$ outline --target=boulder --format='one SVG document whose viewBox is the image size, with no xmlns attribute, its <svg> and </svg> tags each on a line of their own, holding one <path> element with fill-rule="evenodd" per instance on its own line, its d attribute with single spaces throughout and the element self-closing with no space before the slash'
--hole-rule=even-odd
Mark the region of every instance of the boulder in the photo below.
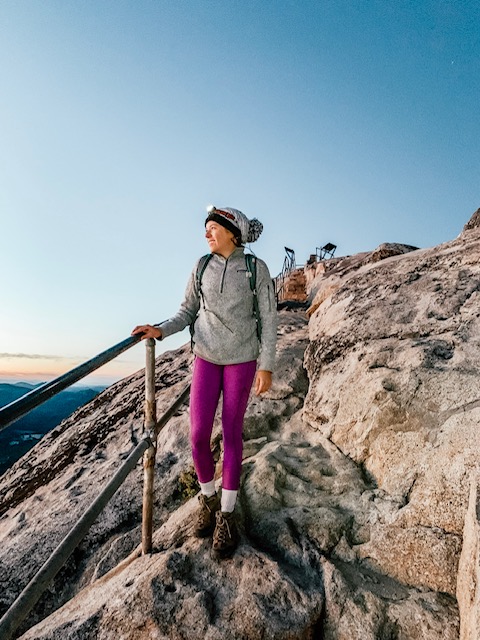
<svg viewBox="0 0 480 640">
<path fill-rule="evenodd" d="M 382 244 L 373 251 L 372 251 L 367 260 L 367 262 L 378 262 L 385 259 L 396 255 L 400 255 L 414 251 L 418 250 L 418 247 L 403 244 L 399 243 L 382 243 Z"/>
<path fill-rule="evenodd" d="M 463 231 L 466 231 L 480 227 L 480 207 L 472 216 L 468 222 L 466 224 L 463 229 Z"/>
</svg>

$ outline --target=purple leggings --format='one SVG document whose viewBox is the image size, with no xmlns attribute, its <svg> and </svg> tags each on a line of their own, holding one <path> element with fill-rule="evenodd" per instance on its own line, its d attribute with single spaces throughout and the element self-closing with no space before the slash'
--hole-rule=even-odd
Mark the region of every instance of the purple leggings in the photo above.
<svg viewBox="0 0 480 640">
<path fill-rule="evenodd" d="M 221 392 L 223 391 L 222 421 L 224 452 L 222 484 L 224 489 L 238 490 L 240 481 L 243 443 L 242 439 L 243 421 L 251 388 L 256 370 L 256 361 L 227 365 L 217 365 L 204 360 L 197 356 L 194 362 L 190 398 L 190 412 L 192 455 L 198 479 L 203 483 L 210 482 L 214 477 L 214 461 L 210 446 L 210 442 L 214 419 Z"/>
</svg>

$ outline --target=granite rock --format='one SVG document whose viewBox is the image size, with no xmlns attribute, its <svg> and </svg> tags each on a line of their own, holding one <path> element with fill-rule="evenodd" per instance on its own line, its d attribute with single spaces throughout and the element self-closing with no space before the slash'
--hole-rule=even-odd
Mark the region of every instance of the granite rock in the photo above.
<svg viewBox="0 0 480 640">
<path fill-rule="evenodd" d="M 377 250 L 337 260 L 309 279 L 310 318 L 300 309 L 281 310 L 276 373 L 273 389 L 260 398 L 252 397 L 245 419 L 244 465 L 237 512 L 241 544 L 232 559 L 220 562 L 212 558 L 210 541 L 193 538 L 192 521 L 198 504 L 190 454 L 188 409 L 185 405 L 160 433 L 157 452 L 153 553 L 140 556 L 142 467 L 139 463 L 18 632 L 22 640 L 91 639 L 221 639 L 446 640 L 478 638 L 478 500 L 476 475 L 480 457 L 476 444 L 480 402 L 476 381 L 479 373 L 480 230 L 474 224 L 453 241 L 430 249 L 415 250 L 408 245 L 383 245 Z M 0 613 L 6 609 L 142 437 L 143 371 L 107 389 L 48 435 L 0 479 Z M 191 355 L 187 346 L 159 356 L 156 367 L 156 391 L 159 416 L 190 380 Z M 212 442 L 218 459 L 216 479 L 221 486 L 221 415 L 216 417 Z"/>
</svg>

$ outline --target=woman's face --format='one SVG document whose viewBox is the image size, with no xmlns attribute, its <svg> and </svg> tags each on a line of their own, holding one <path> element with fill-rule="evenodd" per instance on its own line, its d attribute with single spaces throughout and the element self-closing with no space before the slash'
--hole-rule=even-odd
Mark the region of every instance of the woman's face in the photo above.
<svg viewBox="0 0 480 640">
<path fill-rule="evenodd" d="M 227 257 L 234 251 L 236 247 L 233 233 L 231 232 L 221 225 L 214 221 L 208 221 L 206 225 L 205 237 L 212 253 L 216 253 Z"/>
</svg>

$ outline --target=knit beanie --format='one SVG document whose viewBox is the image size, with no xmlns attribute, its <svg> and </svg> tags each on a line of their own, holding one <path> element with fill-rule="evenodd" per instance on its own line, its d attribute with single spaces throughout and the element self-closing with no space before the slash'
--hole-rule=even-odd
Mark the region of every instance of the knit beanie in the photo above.
<svg viewBox="0 0 480 640">
<path fill-rule="evenodd" d="M 208 215 L 205 224 L 209 221 L 214 221 L 221 225 L 233 233 L 235 237 L 240 238 L 242 244 L 249 243 L 256 241 L 260 235 L 263 229 L 263 224 L 255 218 L 250 220 L 239 210 L 233 208 L 225 207 L 218 209 L 211 204 L 207 209 Z"/>
</svg>

